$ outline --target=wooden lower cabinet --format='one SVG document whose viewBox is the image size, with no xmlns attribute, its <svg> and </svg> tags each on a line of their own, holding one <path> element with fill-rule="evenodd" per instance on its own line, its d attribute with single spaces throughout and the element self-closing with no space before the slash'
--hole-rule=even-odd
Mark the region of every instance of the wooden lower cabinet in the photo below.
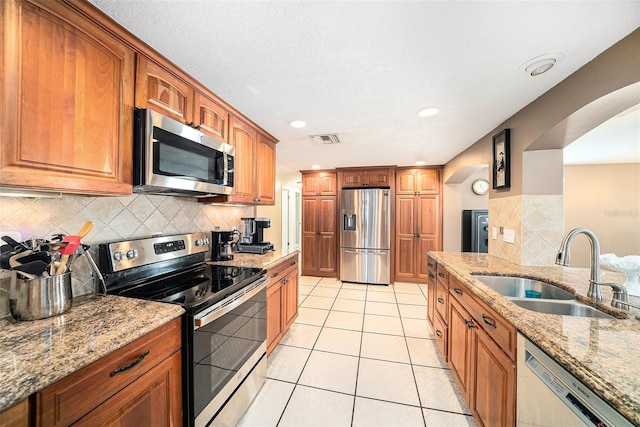
<svg viewBox="0 0 640 427">
<path fill-rule="evenodd" d="M 516 336 L 516 329 L 478 298 L 452 274 L 438 264 L 435 269 L 437 274 L 429 283 L 429 298 L 435 297 L 435 307 L 431 314 L 436 343 L 450 367 L 454 378 L 474 417 L 477 424 L 484 427 L 515 427 L 516 388 L 515 341 L 511 338 Z"/>
<path fill-rule="evenodd" d="M 73 425 L 90 427 L 104 425 L 127 426 L 136 427 L 144 425 L 153 426 L 178 426 L 181 422 L 181 352 L 177 352 L 157 365 L 121 391 L 78 421 Z"/>
<path fill-rule="evenodd" d="M 180 426 L 182 420 L 181 351 L 181 319 L 176 319 L 55 383 L 36 394 L 35 412 L 36 426 L 66 426 L 74 424 L 90 426 L 105 425 L 131 426 L 152 425 Z"/>
<path fill-rule="evenodd" d="M 481 328 L 473 333 L 472 372 L 474 379 L 473 390 L 471 394 L 470 407 L 475 418 L 481 426 L 514 426 L 516 409 L 516 368 L 514 363 L 489 336 Z"/>
<path fill-rule="evenodd" d="M 267 271 L 267 275 L 272 278 L 267 289 L 267 354 L 270 354 L 298 316 L 298 304 L 299 296 L 298 292 L 299 276 L 297 257 L 293 259 L 290 258 L 271 268 Z"/>
<path fill-rule="evenodd" d="M 26 398 L 21 401 L 6 409 L 0 413 L 0 426 L 5 427 L 26 427 L 30 426 L 30 410 L 29 399 Z"/>
</svg>

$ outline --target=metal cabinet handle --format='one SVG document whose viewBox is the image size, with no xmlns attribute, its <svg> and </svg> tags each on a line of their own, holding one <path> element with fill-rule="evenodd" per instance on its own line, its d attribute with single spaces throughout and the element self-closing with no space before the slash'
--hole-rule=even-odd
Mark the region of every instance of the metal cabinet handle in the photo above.
<svg viewBox="0 0 640 427">
<path fill-rule="evenodd" d="M 437 300 L 440 304 L 444 304 L 444 300 L 442 298 L 438 297 Z"/>
<path fill-rule="evenodd" d="M 434 264 L 432 263 L 428 263 L 428 267 L 432 268 L 433 266 L 434 268 Z"/>
<path fill-rule="evenodd" d="M 279 272 L 275 272 L 277 273 L 272 274 L 271 278 L 274 278 L 278 276 L 279 274 Z"/>
<path fill-rule="evenodd" d="M 445 275 L 443 273 L 439 272 L 437 273 L 439 277 L 445 278 Z"/>
<path fill-rule="evenodd" d="M 459 295 L 463 295 L 463 293 L 460 289 L 456 288 L 454 288 L 454 292 Z"/>
<path fill-rule="evenodd" d="M 128 370 L 134 367 L 143 361 L 144 358 L 149 354 L 149 350 L 146 350 L 145 352 L 140 355 L 138 359 L 137 359 L 133 362 L 125 366 L 119 368 L 115 370 L 110 373 L 110 377 L 114 377 L 116 375 L 120 373 Z"/>
<path fill-rule="evenodd" d="M 476 327 L 474 323 L 470 320 L 464 319 L 464 322 L 466 326 L 468 329 L 472 329 Z"/>
<path fill-rule="evenodd" d="M 433 279 L 436 277 L 431 273 L 428 274 L 429 278 Z"/>
<path fill-rule="evenodd" d="M 443 338 L 443 335 L 441 331 L 440 330 L 436 330 L 436 334 L 439 338 Z"/>
<path fill-rule="evenodd" d="M 286 285 L 287 284 L 289 280 L 287 279 L 283 279 L 283 285 Z"/>
<path fill-rule="evenodd" d="M 495 329 L 497 328 L 497 325 L 494 321 L 483 314 L 482 313 L 482 318 L 485 324 L 486 324 L 492 328 Z"/>
<path fill-rule="evenodd" d="M 290 266 L 293 266 L 297 264 L 297 261 L 292 261 L 290 264 Z"/>
</svg>

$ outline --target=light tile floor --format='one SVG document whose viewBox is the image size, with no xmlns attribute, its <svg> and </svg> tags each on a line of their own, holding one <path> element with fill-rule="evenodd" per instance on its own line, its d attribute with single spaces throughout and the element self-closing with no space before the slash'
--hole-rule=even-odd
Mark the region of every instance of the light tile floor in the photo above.
<svg viewBox="0 0 640 427">
<path fill-rule="evenodd" d="M 343 283 L 335 279 L 301 276 L 300 281 L 300 304 L 298 318 L 268 359 L 268 377 L 266 383 L 238 425 L 242 427 L 290 427 L 311 426 L 334 427 L 348 426 L 367 427 L 387 427 L 422 426 L 430 427 L 475 426 L 468 408 L 463 401 L 448 367 L 439 355 L 426 315 L 426 285 L 402 283 L 389 286 L 379 286 Z"/>
</svg>

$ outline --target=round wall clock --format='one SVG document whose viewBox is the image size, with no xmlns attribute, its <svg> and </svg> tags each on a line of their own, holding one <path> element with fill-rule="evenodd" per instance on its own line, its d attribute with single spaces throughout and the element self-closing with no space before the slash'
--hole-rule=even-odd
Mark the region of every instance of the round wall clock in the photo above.
<svg viewBox="0 0 640 427">
<path fill-rule="evenodd" d="M 485 195 L 488 191 L 490 187 L 488 181 L 484 179 L 476 179 L 472 184 L 472 190 L 475 194 L 480 195 Z"/>
</svg>

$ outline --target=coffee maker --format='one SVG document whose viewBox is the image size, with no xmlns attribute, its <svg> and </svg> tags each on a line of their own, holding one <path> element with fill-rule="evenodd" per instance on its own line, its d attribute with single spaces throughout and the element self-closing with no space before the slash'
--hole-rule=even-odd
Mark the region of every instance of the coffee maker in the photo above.
<svg viewBox="0 0 640 427">
<path fill-rule="evenodd" d="M 226 261 L 233 260 L 232 245 L 237 239 L 238 233 L 237 229 L 232 231 L 212 231 L 212 255 L 211 257 L 212 261 Z"/>
<path fill-rule="evenodd" d="M 264 228 L 270 228 L 271 219 L 264 217 L 262 218 L 241 218 L 242 222 L 240 232 L 241 236 L 240 241 L 237 246 L 237 251 L 239 252 L 263 254 L 275 248 L 271 242 L 264 241 L 263 232 Z"/>
</svg>

